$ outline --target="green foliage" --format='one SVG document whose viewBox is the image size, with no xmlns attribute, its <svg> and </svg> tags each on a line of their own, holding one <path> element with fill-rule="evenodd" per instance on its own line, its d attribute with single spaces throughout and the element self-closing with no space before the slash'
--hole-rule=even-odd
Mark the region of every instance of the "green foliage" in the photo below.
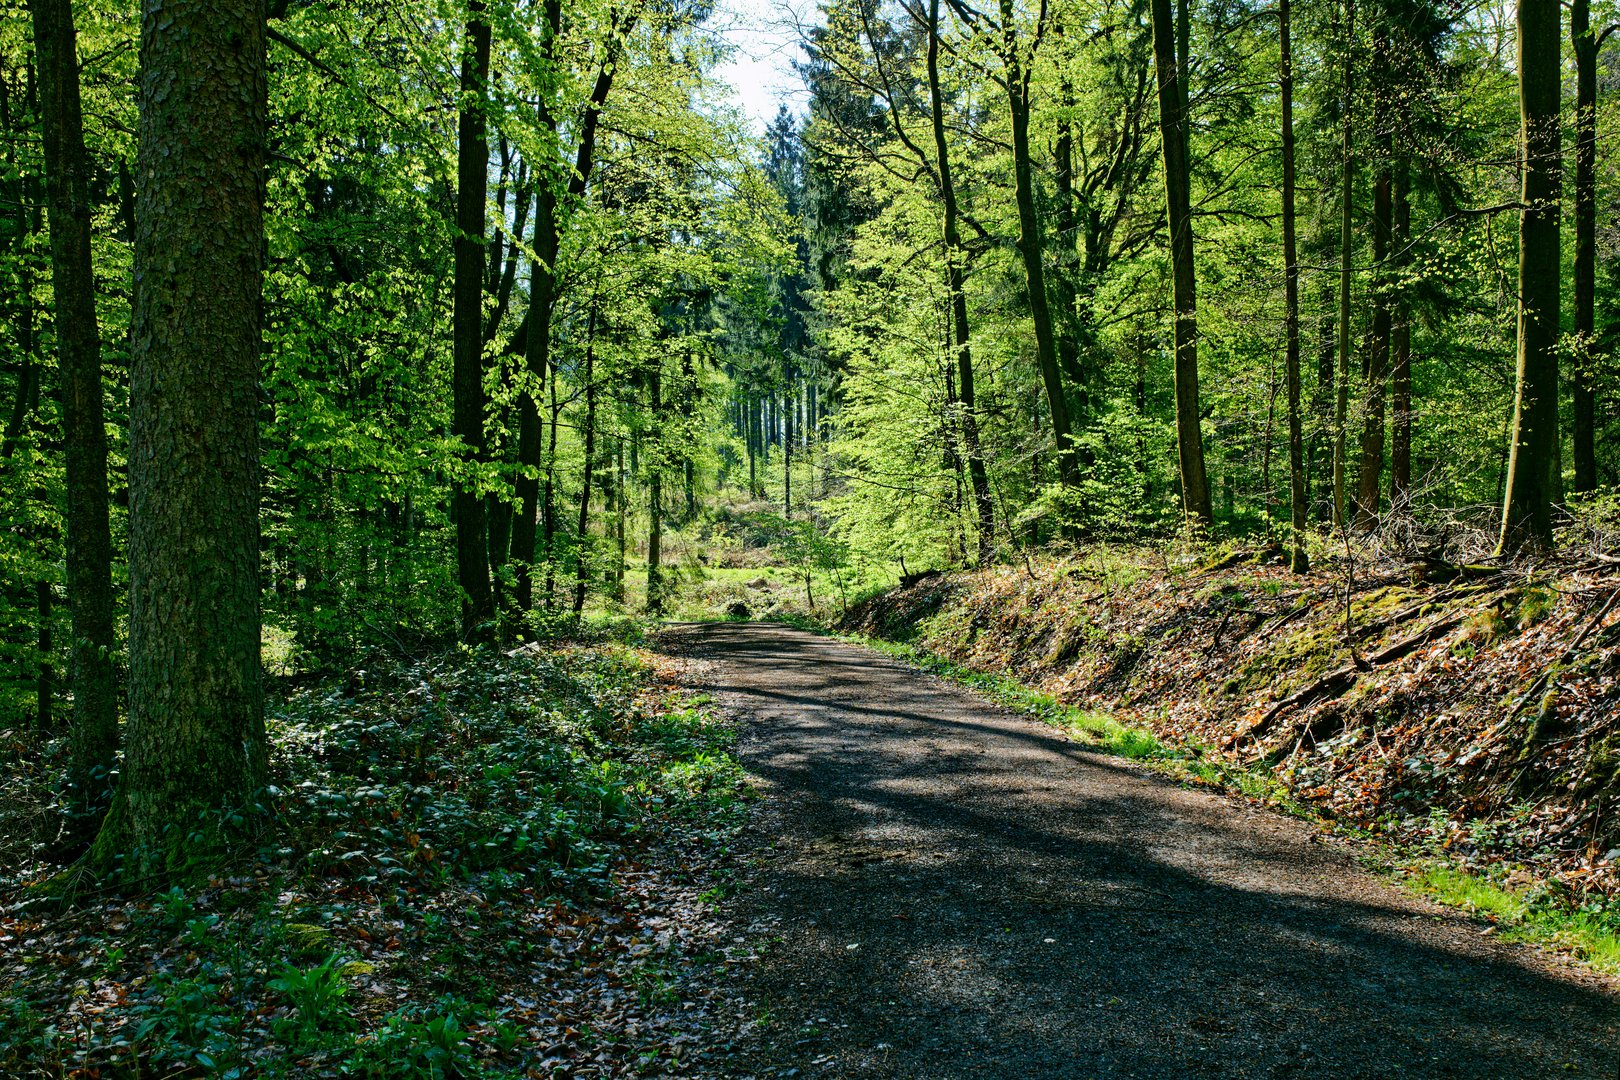
<svg viewBox="0 0 1620 1080">
<path fill-rule="evenodd" d="M 608 641 L 523 647 L 510 653 L 452 649 L 412 660 L 375 655 L 368 667 L 328 683 L 299 685 L 272 706 L 276 827 L 255 854 L 215 875 L 130 901 L 100 900 L 58 913 L 27 943 L 8 937 L 0 961 L 0 1071 L 12 1076 L 84 1066 L 110 1072 L 285 1077 L 316 1075 L 443 1078 L 519 1075 L 566 1029 L 620 1015 L 594 997 L 615 984 L 640 986 L 637 1048 L 653 1038 L 672 972 L 688 961 L 672 948 L 646 955 L 636 912 L 658 910 L 639 863 L 654 844 L 716 844 L 734 827 L 742 780 L 730 730 L 698 701 L 659 684 L 637 651 Z M 72 1018 L 84 992 L 107 1004 L 90 1030 Z M 568 996 L 536 1004 L 537 985 Z"/>
</svg>

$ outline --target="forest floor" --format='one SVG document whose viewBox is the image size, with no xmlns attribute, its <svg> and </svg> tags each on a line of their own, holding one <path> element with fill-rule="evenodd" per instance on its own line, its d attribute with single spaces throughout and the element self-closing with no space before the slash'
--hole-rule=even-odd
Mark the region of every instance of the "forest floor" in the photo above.
<svg viewBox="0 0 1620 1080">
<path fill-rule="evenodd" d="M 1090 752 L 1058 731 L 866 649 L 775 625 L 736 623 L 679 628 L 664 635 L 664 649 L 687 659 L 684 680 L 742 721 L 742 766 L 763 795 L 739 843 L 748 868 L 725 906 L 749 1016 L 730 1063 L 712 1067 L 717 1076 L 1321 1077 L 1613 1077 L 1620 1026 L 1612 984 L 1564 959 L 1500 941 L 1491 928 L 1390 886 L 1357 865 L 1349 849 L 1311 824 L 1157 776 L 1127 759 Z"/>
<path fill-rule="evenodd" d="M 274 816 L 239 857 L 153 894 L 85 890 L 67 897 L 39 887 L 65 868 L 53 852 L 52 745 L 31 732 L 0 731 L 0 1077 L 423 1078 L 690 1076 L 708 1047 L 710 1026 L 734 1029 L 723 979 L 692 980 L 728 959 L 713 901 L 728 872 L 727 845 L 744 812 L 732 728 L 673 683 L 664 657 L 611 639 L 369 657 L 363 668 L 275 682 L 269 709 Z"/>
</svg>

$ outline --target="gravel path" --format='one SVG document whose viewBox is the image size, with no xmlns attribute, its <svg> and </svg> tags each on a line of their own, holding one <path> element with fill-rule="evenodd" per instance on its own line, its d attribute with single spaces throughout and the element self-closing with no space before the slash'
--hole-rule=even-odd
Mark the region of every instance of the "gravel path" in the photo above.
<svg viewBox="0 0 1620 1080">
<path fill-rule="evenodd" d="M 1141 773 L 1122 760 L 1087 752 L 1042 726 L 867 650 L 770 624 L 720 624 L 672 630 L 668 647 L 690 659 L 690 680 L 744 720 L 743 763 L 766 796 L 745 840 L 748 880 L 726 908 L 738 941 L 760 959 L 732 967 L 752 1017 L 722 1075 L 864 1077 L 1617 1077 L 1620 1041 L 1615 995 L 1603 981 L 1528 949 L 1501 944 L 1455 914 L 1387 887 L 1302 823 Z"/>
</svg>

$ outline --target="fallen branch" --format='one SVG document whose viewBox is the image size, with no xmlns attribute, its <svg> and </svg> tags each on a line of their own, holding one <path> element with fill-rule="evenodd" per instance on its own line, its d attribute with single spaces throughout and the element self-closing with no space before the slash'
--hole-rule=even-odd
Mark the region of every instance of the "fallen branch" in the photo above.
<svg viewBox="0 0 1620 1080">
<path fill-rule="evenodd" d="M 1331 671 L 1277 703 L 1265 714 L 1228 740 L 1228 748 L 1245 740 L 1263 736 L 1284 713 L 1327 695 L 1340 696 L 1354 683 L 1361 673 L 1376 666 L 1393 662 L 1455 629 L 1464 620 L 1458 616 L 1437 621 L 1422 631 L 1394 643 L 1360 661 Z"/>
</svg>

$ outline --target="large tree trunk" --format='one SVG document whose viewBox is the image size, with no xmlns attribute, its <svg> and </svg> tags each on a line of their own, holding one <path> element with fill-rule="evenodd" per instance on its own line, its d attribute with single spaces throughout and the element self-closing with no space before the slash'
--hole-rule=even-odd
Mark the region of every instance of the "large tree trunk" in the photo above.
<svg viewBox="0 0 1620 1080">
<path fill-rule="evenodd" d="M 1195 523 L 1207 524 L 1213 518 L 1202 443 L 1197 356 L 1196 292 L 1186 121 L 1186 46 L 1177 47 L 1177 29 L 1169 0 L 1153 0 L 1151 7 L 1167 212 L 1173 280 L 1176 418 L 1179 466 L 1185 515 Z M 1183 13 L 1182 36 L 1187 32 Z"/>
<path fill-rule="evenodd" d="M 131 332 L 129 714 L 120 788 L 94 848 L 93 863 L 139 880 L 197 864 L 223 839 L 225 815 L 250 808 L 266 770 L 260 656 L 257 388 L 261 347 L 261 293 L 266 142 L 266 24 L 263 0 L 145 0 L 142 15 L 134 285 Z"/>
<path fill-rule="evenodd" d="M 1354 31 L 1355 9 L 1353 0 L 1345 0 L 1342 142 L 1341 151 L 1340 250 L 1337 340 L 1338 365 L 1333 437 L 1332 520 L 1336 527 L 1346 521 L 1346 464 L 1351 334 L 1350 330 L 1353 235 L 1353 186 L 1354 170 L 1353 123 Z"/>
<path fill-rule="evenodd" d="M 463 100 L 458 122 L 457 230 L 454 243 L 453 372 L 453 431 L 462 443 L 468 464 L 481 461 L 485 455 L 485 403 L 482 378 L 483 328 L 482 308 L 488 155 L 484 102 L 486 97 L 492 33 L 484 14 L 484 0 L 468 0 L 468 19 L 459 81 Z M 456 485 L 454 500 L 457 540 L 458 579 L 463 594 L 462 635 L 468 639 L 486 636 L 494 613 L 488 561 L 486 508 L 484 498 L 475 482 L 463 477 Z"/>
<path fill-rule="evenodd" d="M 1499 550 L 1510 553 L 1531 547 L 1546 548 L 1552 545 L 1551 508 L 1558 492 L 1558 359 L 1560 280 L 1560 8 L 1549 0 L 1520 0 L 1517 17 L 1521 116 L 1522 191 L 1521 196 L 1518 337 L 1515 406 Z"/>
<path fill-rule="evenodd" d="M 109 781 L 119 739 L 113 651 L 115 647 L 104 405 L 92 262 L 89 169 L 84 143 L 75 29 L 71 0 L 31 0 L 42 114 L 57 337 L 61 359 L 66 478 L 66 568 L 72 630 L 71 679 L 73 705 L 68 776 L 68 806 L 83 826 L 91 829 L 109 801 Z"/>
<path fill-rule="evenodd" d="M 1295 140 L 1293 121 L 1293 68 L 1291 42 L 1291 0 L 1279 0 L 1280 77 L 1282 156 L 1282 231 L 1285 271 L 1285 377 L 1287 385 L 1292 541 L 1291 567 L 1297 574 L 1308 571 L 1308 557 L 1305 543 L 1307 504 L 1305 481 L 1301 403 L 1299 290 L 1295 203 L 1296 185 Z"/>
<path fill-rule="evenodd" d="M 1574 190 L 1575 242 L 1573 295 L 1574 300 L 1573 327 L 1578 348 L 1570 375 L 1572 396 L 1574 491 L 1586 493 L 1597 486 L 1595 447 L 1595 403 L 1591 380 L 1595 346 L 1596 228 L 1597 57 L 1600 41 L 1590 29 L 1590 0 L 1572 0 L 1570 29 L 1576 68 L 1576 156 Z"/>
<path fill-rule="evenodd" d="M 1042 235 L 1038 215 L 1029 140 L 1030 73 L 1020 59 L 1016 12 L 1012 0 L 1001 0 L 1002 58 L 1009 106 L 1014 164 L 1015 195 L 1020 227 L 1018 246 L 1024 268 L 1028 298 L 1035 332 L 1037 357 L 1050 413 L 1060 479 L 1065 485 L 1076 486 L 1079 480 L 1069 412 L 1057 356 L 1054 326 L 1049 303 L 1045 274 Z"/>
<path fill-rule="evenodd" d="M 937 165 L 944 214 L 943 235 L 947 265 L 947 285 L 950 295 L 953 341 L 962 414 L 962 438 L 973 495 L 977 525 L 977 561 L 983 566 L 992 559 L 994 519 L 993 507 L 980 439 L 965 285 L 966 254 L 959 231 L 959 211 L 944 123 L 944 104 L 938 64 L 939 38 L 939 0 L 930 0 L 928 28 L 927 71 Z"/>
</svg>

